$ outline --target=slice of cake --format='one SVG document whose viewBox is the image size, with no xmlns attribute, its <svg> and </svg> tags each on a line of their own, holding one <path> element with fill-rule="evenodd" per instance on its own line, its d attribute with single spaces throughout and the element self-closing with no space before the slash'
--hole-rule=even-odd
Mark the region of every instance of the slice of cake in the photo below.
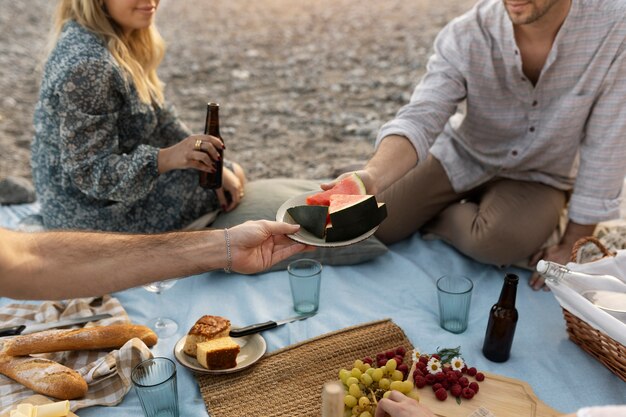
<svg viewBox="0 0 626 417">
<path fill-rule="evenodd" d="M 239 345 L 231 338 L 227 336 L 203 342 L 197 344 L 197 360 L 200 364 L 202 366 L 208 369 L 215 370 L 232 368 L 237 365 L 237 356 L 240 351 Z"/>
<path fill-rule="evenodd" d="M 230 321 L 224 317 L 205 315 L 200 318 L 188 332 L 183 350 L 185 354 L 196 358 L 196 345 L 199 343 L 214 339 L 228 336 L 231 328 Z"/>
</svg>

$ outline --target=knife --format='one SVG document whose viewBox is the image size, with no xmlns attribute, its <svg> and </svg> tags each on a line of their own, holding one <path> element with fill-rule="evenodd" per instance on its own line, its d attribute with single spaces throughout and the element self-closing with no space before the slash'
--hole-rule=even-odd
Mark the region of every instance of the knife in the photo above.
<svg viewBox="0 0 626 417">
<path fill-rule="evenodd" d="M 269 321 L 231 330 L 229 334 L 232 337 L 239 337 L 271 329 L 290 322 L 306 319 L 315 315 L 317 313 L 308 313 L 277 321 Z"/>
<path fill-rule="evenodd" d="M 77 318 L 65 319 L 53 322 L 33 324 L 20 325 L 4 328 L 0 328 L 0 337 L 22 335 L 43 331 L 45 330 L 63 327 L 99 320 L 112 317 L 111 314 L 105 313 L 104 314 L 100 314 Z"/>
</svg>

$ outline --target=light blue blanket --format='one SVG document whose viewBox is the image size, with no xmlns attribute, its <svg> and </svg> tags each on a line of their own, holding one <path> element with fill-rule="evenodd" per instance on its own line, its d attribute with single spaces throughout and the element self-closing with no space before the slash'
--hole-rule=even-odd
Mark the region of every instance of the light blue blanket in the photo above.
<svg viewBox="0 0 626 417">
<path fill-rule="evenodd" d="M 533 292 L 527 284 L 529 272 L 516 269 L 499 269 L 472 261 L 440 241 L 424 241 L 418 234 L 405 241 L 390 247 L 389 253 L 371 262 L 351 267 L 324 267 L 322 283 L 320 310 L 315 317 L 283 326 L 263 333 L 270 351 L 345 327 L 389 317 L 403 329 L 414 345 L 424 352 L 433 352 L 439 347 L 461 347 L 462 355 L 468 363 L 479 369 L 527 381 L 541 401 L 562 412 L 572 412 L 583 406 L 626 403 L 626 384 L 568 339 L 561 308 L 550 292 Z M 121 302 L 135 323 L 144 323 L 161 312 L 175 319 L 180 325 L 178 334 L 171 338 L 161 340 L 154 349 L 155 355 L 173 358 L 173 346 L 203 314 L 227 316 L 234 324 L 242 325 L 293 316 L 287 272 L 276 272 L 251 276 L 214 272 L 179 280 L 175 286 L 161 295 L 162 300 L 142 288 L 132 289 L 114 294 Z M 482 356 L 481 349 L 490 307 L 498 298 L 504 274 L 507 270 L 520 276 L 517 303 L 520 318 L 518 324 L 510 360 L 501 364 L 490 362 Z M 435 280 L 446 273 L 463 273 L 475 282 L 467 332 L 457 335 L 442 330 L 438 324 L 438 312 Z M 178 365 L 178 376 L 181 416 L 206 416 L 207 412 L 192 373 Z M 79 411 L 81 417 L 135 417 L 141 414 L 137 396 L 131 391 L 120 405 L 114 408 L 94 407 Z M 13 301 L 0 298 L 0 307 Z M 11 226 L 16 222 L 4 221 L 4 225 Z"/>
</svg>

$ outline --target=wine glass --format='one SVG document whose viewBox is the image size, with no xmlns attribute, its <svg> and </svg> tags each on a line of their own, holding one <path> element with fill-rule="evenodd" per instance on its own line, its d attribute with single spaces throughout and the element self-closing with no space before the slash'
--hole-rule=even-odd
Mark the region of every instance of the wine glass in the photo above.
<svg viewBox="0 0 626 417">
<path fill-rule="evenodd" d="M 160 338 L 165 338 L 173 335 L 177 332 L 178 326 L 177 322 L 169 318 L 159 316 L 159 317 L 153 319 L 148 322 L 148 326 L 154 330 Z M 161 293 L 174 286 L 176 282 L 174 278 L 169 280 L 157 281 L 143 286 L 147 291 L 155 293 L 158 295 L 159 304 L 162 305 L 162 300 Z"/>
</svg>

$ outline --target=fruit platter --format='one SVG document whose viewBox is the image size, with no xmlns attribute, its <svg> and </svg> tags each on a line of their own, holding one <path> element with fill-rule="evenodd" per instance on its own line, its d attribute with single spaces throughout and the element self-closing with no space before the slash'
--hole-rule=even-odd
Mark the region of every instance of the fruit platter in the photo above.
<svg viewBox="0 0 626 417">
<path fill-rule="evenodd" d="M 404 347 L 400 346 L 360 359 L 356 359 L 350 368 L 339 369 L 338 376 L 344 390 L 344 417 L 371 417 L 375 415 L 377 403 L 395 390 L 426 405 L 437 415 L 450 417 L 461 416 L 466 417 L 481 407 L 496 415 L 509 415 L 535 417 L 557 416 L 559 413 L 539 401 L 525 382 L 480 371 L 468 365 L 460 355 L 460 347 L 449 349 L 441 349 L 432 354 L 423 354 L 416 350 L 408 353 Z"/>
<path fill-rule="evenodd" d="M 321 191 L 313 191 L 296 196 L 286 201 L 279 209 L 276 216 L 277 221 L 301 225 L 301 230 L 290 236 L 293 240 L 314 246 L 327 247 L 333 247 L 344 246 L 359 242 L 373 235 L 382 221 L 388 216 L 385 204 L 377 201 L 375 196 L 366 194 L 366 189 L 358 175 L 354 173 L 339 182 L 329 190 Z"/>
</svg>

